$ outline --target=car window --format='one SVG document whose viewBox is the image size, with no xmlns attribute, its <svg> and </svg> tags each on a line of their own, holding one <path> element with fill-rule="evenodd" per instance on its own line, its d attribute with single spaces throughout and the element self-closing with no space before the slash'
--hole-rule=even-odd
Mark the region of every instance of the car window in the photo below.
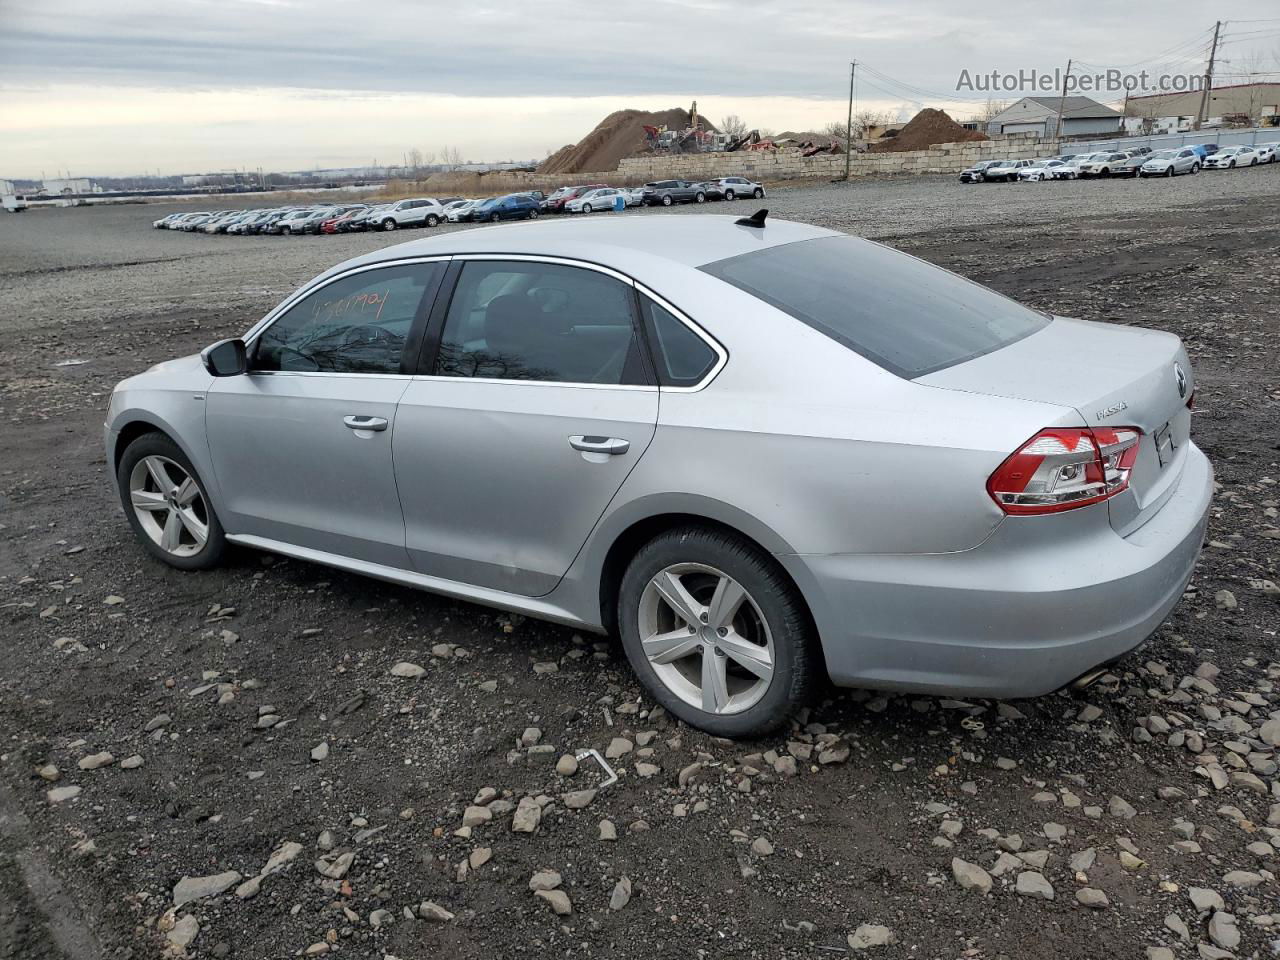
<svg viewBox="0 0 1280 960">
<path fill-rule="evenodd" d="M 583 268 L 537 262 L 473 261 L 463 266 L 445 321 L 434 373 L 442 376 L 615 385 L 646 383 L 644 368 L 635 326 L 633 289 L 615 278 Z"/>
<path fill-rule="evenodd" d="M 444 267 L 434 262 L 391 266 L 356 273 L 327 284 L 294 304 L 262 333 L 255 346 L 252 368 L 265 371 L 365 373 L 399 373 L 403 349 L 425 293 Z"/>
<path fill-rule="evenodd" d="M 990 352 L 1038 331 L 1049 322 L 1046 317 L 985 287 L 880 244 L 853 237 L 826 237 L 771 247 L 704 265 L 700 269 L 762 300 L 893 373 L 912 379 Z"/>
<path fill-rule="evenodd" d="M 716 352 L 699 336 L 670 312 L 649 298 L 643 297 L 643 307 L 651 346 L 660 384 L 666 386 L 689 386 L 697 384 L 714 366 L 718 358 Z"/>
</svg>

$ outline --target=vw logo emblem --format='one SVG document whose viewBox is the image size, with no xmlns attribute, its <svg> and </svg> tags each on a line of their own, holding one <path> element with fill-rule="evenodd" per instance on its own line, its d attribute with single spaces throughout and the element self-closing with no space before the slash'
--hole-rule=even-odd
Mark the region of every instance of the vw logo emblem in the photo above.
<svg viewBox="0 0 1280 960">
<path fill-rule="evenodd" d="M 1173 372 L 1180 398 L 1185 398 L 1187 391 L 1187 377 L 1183 369 L 1176 361 L 1173 367 Z"/>
</svg>

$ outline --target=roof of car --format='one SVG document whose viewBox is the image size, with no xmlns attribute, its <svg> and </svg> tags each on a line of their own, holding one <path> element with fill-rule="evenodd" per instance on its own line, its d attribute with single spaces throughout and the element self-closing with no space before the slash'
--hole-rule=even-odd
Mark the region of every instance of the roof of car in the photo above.
<svg viewBox="0 0 1280 960">
<path fill-rule="evenodd" d="M 383 248 L 344 264 L 342 268 L 409 257 L 468 253 L 558 256 L 599 262 L 609 265 L 625 262 L 629 254 L 638 253 L 694 267 L 772 246 L 823 237 L 842 236 L 838 232 L 790 221 L 769 219 L 765 228 L 737 226 L 735 216 L 705 215 L 650 215 L 629 217 L 513 223 L 456 231 Z"/>
</svg>

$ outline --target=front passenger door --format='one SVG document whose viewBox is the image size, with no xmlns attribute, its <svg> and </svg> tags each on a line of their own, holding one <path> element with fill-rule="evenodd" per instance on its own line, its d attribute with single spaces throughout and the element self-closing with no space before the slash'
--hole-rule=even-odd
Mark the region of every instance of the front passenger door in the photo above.
<svg viewBox="0 0 1280 960">
<path fill-rule="evenodd" d="M 391 263 L 348 273 L 322 285 L 293 303 L 250 341 L 250 371 L 242 376 L 218 378 L 206 396 L 206 433 L 223 499 L 224 524 L 229 534 L 407 569 L 403 519 L 392 463 L 397 404 L 410 379 L 403 362 L 415 362 L 427 311 L 446 266 L 445 260 Z"/>
</svg>

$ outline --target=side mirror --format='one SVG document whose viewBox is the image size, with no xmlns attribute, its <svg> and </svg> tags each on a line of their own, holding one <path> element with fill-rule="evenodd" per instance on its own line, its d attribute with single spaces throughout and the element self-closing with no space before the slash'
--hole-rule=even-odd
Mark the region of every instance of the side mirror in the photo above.
<svg viewBox="0 0 1280 960">
<path fill-rule="evenodd" d="M 234 376 L 244 374 L 247 370 L 247 358 L 246 345 L 242 339 L 236 338 L 221 341 L 206 348 L 200 354 L 203 365 L 210 374 L 216 377 Z"/>
</svg>

